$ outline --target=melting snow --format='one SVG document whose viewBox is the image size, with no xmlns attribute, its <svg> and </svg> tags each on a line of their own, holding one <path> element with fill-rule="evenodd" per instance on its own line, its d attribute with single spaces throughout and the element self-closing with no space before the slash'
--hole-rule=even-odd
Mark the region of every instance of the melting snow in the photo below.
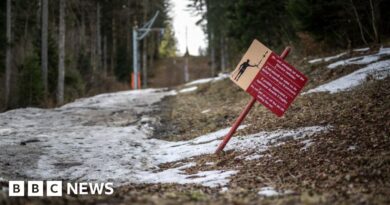
<svg viewBox="0 0 390 205">
<path fill-rule="evenodd" d="M 226 187 L 222 187 L 220 191 L 220 193 L 224 193 L 228 191 L 229 189 Z"/>
<path fill-rule="evenodd" d="M 194 85 L 199 84 L 204 84 L 206 83 L 219 81 L 224 79 L 229 78 L 229 74 L 220 73 L 217 77 L 209 78 L 200 79 L 187 83 L 186 86 Z"/>
<path fill-rule="evenodd" d="M 200 113 L 205 114 L 211 111 L 210 109 L 205 109 L 207 110 L 204 110 Z"/>
<path fill-rule="evenodd" d="M 353 145 L 351 146 L 349 146 L 347 150 L 350 151 L 356 150 L 357 146 Z"/>
<path fill-rule="evenodd" d="M 16 180 L 15 176 L 24 179 L 55 180 L 72 180 L 94 182 L 113 182 L 115 186 L 131 183 L 194 183 L 212 187 L 226 185 L 232 175 L 236 174 L 238 170 L 216 170 L 204 171 L 193 174 L 187 174 L 184 169 L 196 165 L 192 163 L 162 171 L 158 166 L 162 163 L 172 162 L 214 152 L 216 148 L 230 128 L 226 128 L 191 140 L 174 142 L 151 138 L 152 131 L 150 125 L 154 118 L 146 114 L 156 108 L 155 103 L 168 95 L 175 95 L 176 92 L 162 89 L 156 90 L 146 90 L 130 91 L 99 95 L 94 97 L 81 99 L 56 109 L 46 109 L 30 108 L 13 110 L 0 114 L 0 160 L 12 162 L 10 166 L 4 167 L 0 170 L 0 177 Z M 225 150 L 254 150 L 259 154 L 270 146 L 277 145 L 288 139 L 300 139 L 321 131 L 326 131 L 330 127 L 314 126 L 300 128 L 292 130 L 279 130 L 232 138 Z M 121 123 L 127 118 L 137 118 L 131 122 Z M 29 143 L 21 145 L 24 141 Z M 240 130 L 246 127 L 240 126 Z"/>
<path fill-rule="evenodd" d="M 155 172 L 141 171 L 137 173 L 137 177 L 141 179 L 143 183 L 172 183 L 185 184 L 192 183 L 199 184 L 210 187 L 215 187 L 225 185 L 231 180 L 227 179 L 238 172 L 236 171 L 226 171 L 220 170 L 202 171 L 195 174 L 185 174 L 184 169 L 193 166 L 193 163 L 188 165 L 184 165 L 180 167 L 164 170 L 159 172 Z"/>
<path fill-rule="evenodd" d="M 383 56 L 390 55 L 390 48 L 384 48 L 382 46 L 378 52 L 378 53 L 370 55 L 355 57 L 350 58 L 343 60 L 338 61 L 328 65 L 327 67 L 330 69 L 333 69 L 337 67 L 342 66 L 354 64 L 358 64 L 359 65 L 364 64 L 362 65 L 367 64 L 377 61 Z"/>
<path fill-rule="evenodd" d="M 283 192 L 279 192 L 277 191 L 272 187 L 263 187 L 263 189 L 262 187 L 258 193 L 259 195 L 267 197 L 279 196 L 282 195 L 294 193 L 292 191 L 288 190 Z"/>
<path fill-rule="evenodd" d="M 255 154 L 251 154 L 253 155 L 249 155 L 244 158 L 244 159 L 250 161 L 248 160 L 253 160 L 261 158 L 263 155 Z"/>
<path fill-rule="evenodd" d="M 194 86 L 186 88 L 180 90 L 179 93 L 185 93 L 192 92 L 196 90 L 197 90 L 198 87 L 197 86 Z"/>
<path fill-rule="evenodd" d="M 382 79 L 390 75 L 390 60 L 386 60 L 373 63 L 365 67 L 355 71 L 352 73 L 325 84 L 322 85 L 301 94 L 306 94 L 314 92 L 327 92 L 334 93 L 350 89 L 359 85 L 368 77 L 366 76 L 372 75 L 374 79 Z"/>
<path fill-rule="evenodd" d="M 308 61 L 311 65 L 312 64 L 320 62 L 326 62 L 337 59 L 347 54 L 347 52 L 343 52 L 339 54 L 336 54 L 338 55 L 323 58 L 319 58 Z"/>
<path fill-rule="evenodd" d="M 354 52 L 364 52 L 370 50 L 370 48 L 368 47 L 363 48 L 353 49 Z"/>
<path fill-rule="evenodd" d="M 300 143 L 304 144 L 304 147 L 301 148 L 301 151 L 306 151 L 309 147 L 313 145 L 315 143 L 311 140 L 313 139 L 306 139 L 308 140 L 304 140 Z"/>
</svg>

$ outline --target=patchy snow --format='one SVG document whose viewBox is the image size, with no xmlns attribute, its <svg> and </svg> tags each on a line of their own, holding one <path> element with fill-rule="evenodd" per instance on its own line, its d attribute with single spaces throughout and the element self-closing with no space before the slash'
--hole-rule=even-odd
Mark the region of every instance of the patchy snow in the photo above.
<svg viewBox="0 0 390 205">
<path fill-rule="evenodd" d="M 259 192 L 256 193 L 262 196 L 270 197 L 273 196 L 278 196 L 283 194 L 277 191 L 272 187 L 262 187 Z"/>
<path fill-rule="evenodd" d="M 347 150 L 350 151 L 356 150 L 357 148 L 358 147 L 354 145 L 350 145 L 352 146 L 349 146 Z"/>
<path fill-rule="evenodd" d="M 221 73 L 219 73 L 217 77 L 209 78 L 199 79 L 194 81 L 188 82 L 190 83 L 184 84 L 187 86 L 199 84 L 203 84 L 213 82 L 219 81 L 224 79 L 229 78 L 229 74 Z"/>
<path fill-rule="evenodd" d="M 66 109 L 77 108 L 100 108 L 98 109 L 107 108 L 113 108 L 132 107 L 137 106 L 140 102 L 143 106 L 145 104 L 150 105 L 161 100 L 164 97 L 170 95 L 175 95 L 178 93 L 174 90 L 170 91 L 166 91 L 166 89 L 142 89 L 144 90 L 139 90 L 125 91 L 113 93 L 102 94 L 87 98 L 82 98 L 75 101 L 67 104 L 61 107 L 62 110 Z M 147 101 L 139 101 L 138 98 L 142 98 Z"/>
<path fill-rule="evenodd" d="M 249 149 L 251 150 L 255 150 L 259 153 L 263 151 L 267 150 L 270 145 L 280 145 L 284 142 L 288 140 L 295 139 L 295 140 L 305 138 L 320 132 L 329 130 L 331 128 L 328 126 L 312 126 L 310 127 L 303 127 L 291 130 L 285 130 L 283 129 L 270 132 L 262 132 L 246 136 L 242 136 L 231 139 L 229 143 L 226 147 L 227 150 L 235 148 L 237 150 L 245 151 Z"/>
<path fill-rule="evenodd" d="M 136 174 L 136 177 L 140 178 L 143 183 L 170 183 L 187 184 L 191 183 L 200 184 L 204 186 L 212 187 L 223 186 L 227 184 L 231 180 L 227 179 L 238 172 L 236 171 L 225 171 L 221 170 L 203 171 L 199 172 L 195 174 L 185 174 L 184 169 L 193 166 L 190 162 L 190 164 L 184 165 L 180 167 L 164 170 L 159 172 L 155 172 L 141 171 Z"/>
<path fill-rule="evenodd" d="M 278 192 L 272 187 L 263 187 L 263 189 L 262 187 L 258 193 L 260 195 L 268 197 L 274 196 L 278 196 L 282 194 Z"/>
<path fill-rule="evenodd" d="M 12 133 L 13 129 L 9 128 L 3 128 L 1 129 L 0 130 L 0 135 L 7 135 Z"/>
<path fill-rule="evenodd" d="M 368 47 L 363 48 L 353 49 L 354 52 L 364 52 L 370 50 L 370 48 Z"/>
<path fill-rule="evenodd" d="M 193 87 L 184 88 L 179 91 L 179 93 L 185 93 L 192 92 L 198 89 L 198 87 L 196 86 L 191 86 Z"/>
<path fill-rule="evenodd" d="M 304 140 L 300 142 L 304 145 L 301 149 L 301 151 L 306 151 L 309 147 L 313 145 L 315 143 L 311 140 L 313 139 L 306 139 L 308 140 Z"/>
<path fill-rule="evenodd" d="M 259 159 L 259 158 L 263 157 L 263 155 L 257 154 L 253 154 L 251 155 L 245 156 L 244 160 L 250 161 L 251 160 Z"/>
<path fill-rule="evenodd" d="M 334 93 L 350 89 L 359 85 L 371 74 L 374 79 L 382 79 L 390 75 L 390 60 L 381 61 L 374 63 L 370 64 L 345 76 L 339 78 L 335 80 L 322 85 L 301 94 L 306 94 L 316 92 L 327 92 Z"/>
<path fill-rule="evenodd" d="M 366 55 L 368 56 L 355 57 L 344 60 L 338 61 L 328 65 L 327 67 L 330 69 L 332 69 L 336 68 L 340 66 L 344 66 L 354 64 L 366 64 L 377 61 L 380 59 L 380 56 L 376 55 Z"/>
<path fill-rule="evenodd" d="M 228 191 L 229 189 L 226 187 L 222 187 L 220 191 L 220 193 L 224 193 Z"/>
<path fill-rule="evenodd" d="M 378 61 L 381 57 L 385 56 L 390 55 L 390 48 L 385 48 L 381 47 L 379 51 L 375 54 L 362 56 L 356 57 L 354 57 L 338 61 L 328 65 L 327 67 L 330 69 L 332 69 L 336 68 L 340 66 L 353 65 L 353 64 L 358 65 L 363 65 Z"/>
<path fill-rule="evenodd" d="M 210 109 L 205 109 L 207 110 L 204 110 L 200 113 L 205 114 L 211 111 Z"/>
<path fill-rule="evenodd" d="M 289 190 L 281 192 L 276 191 L 273 187 L 262 187 L 258 193 L 260 195 L 266 197 L 271 197 L 284 195 L 293 193 L 293 192 Z"/>
<path fill-rule="evenodd" d="M 308 61 L 311 65 L 312 64 L 320 62 L 326 62 L 334 60 L 340 58 L 345 55 L 347 54 L 347 52 L 343 52 L 334 56 L 331 56 L 323 58 L 319 58 Z"/>
<path fill-rule="evenodd" d="M 152 138 L 154 134 L 151 124 L 155 121 L 155 117 L 147 115 L 157 108 L 156 102 L 160 101 L 164 96 L 175 95 L 176 92 L 163 89 L 154 90 L 149 89 L 105 94 L 78 100 L 56 109 L 46 109 L 30 108 L 13 110 L 0 114 L 0 162 L 9 162 L 9 166 L 1 167 L 0 176 L 6 179 L 70 180 L 93 182 L 113 182 L 115 186 L 131 183 L 195 183 L 209 187 L 224 186 L 229 182 L 229 178 L 238 172 L 235 170 L 216 170 L 204 171 L 193 174 L 186 174 L 185 169 L 195 165 L 191 162 L 178 167 L 161 170 L 158 166 L 163 163 L 174 162 L 200 155 L 213 153 L 230 128 L 225 128 L 191 140 L 173 142 Z M 315 126 L 288 130 L 279 130 L 232 138 L 225 150 L 253 151 L 260 153 L 272 146 L 277 146 L 289 139 L 300 139 L 329 129 L 329 127 Z M 244 129 L 245 125 L 238 128 Z"/>
</svg>

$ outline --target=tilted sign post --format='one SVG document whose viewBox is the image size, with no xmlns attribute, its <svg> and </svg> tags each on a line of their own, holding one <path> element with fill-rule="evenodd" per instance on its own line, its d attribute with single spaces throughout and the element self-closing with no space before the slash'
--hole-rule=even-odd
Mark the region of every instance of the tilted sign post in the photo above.
<svg viewBox="0 0 390 205">
<path fill-rule="evenodd" d="M 291 48 L 287 47 L 280 56 L 276 54 L 271 50 L 255 39 L 241 60 L 234 71 L 232 72 L 230 77 L 233 82 L 250 94 L 252 98 L 233 125 L 229 132 L 225 137 L 215 152 L 218 153 L 222 151 L 238 127 L 246 116 L 257 100 L 279 117 L 283 115 L 307 82 L 307 77 L 303 75 L 300 71 L 296 69 L 285 61 L 283 60 L 288 54 Z"/>
</svg>

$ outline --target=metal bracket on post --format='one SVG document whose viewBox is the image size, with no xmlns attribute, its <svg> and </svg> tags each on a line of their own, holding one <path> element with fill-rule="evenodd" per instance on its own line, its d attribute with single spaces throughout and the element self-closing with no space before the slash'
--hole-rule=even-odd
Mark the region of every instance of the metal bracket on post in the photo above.
<svg viewBox="0 0 390 205">
<path fill-rule="evenodd" d="M 229 132 L 225 137 L 218 147 L 214 154 L 216 154 L 220 153 L 222 151 L 237 129 L 251 109 L 256 101 L 256 98 L 252 97 L 250 101 L 245 108 L 241 113 L 237 119 L 232 126 Z M 286 47 L 280 56 L 280 57 L 284 59 L 289 53 L 291 49 L 290 47 Z"/>
<path fill-rule="evenodd" d="M 157 31 L 164 32 L 164 28 L 151 28 L 156 19 L 159 14 L 158 10 L 155 15 L 146 23 L 140 28 L 136 27 L 138 26 L 133 27 L 133 33 L 132 31 L 133 37 L 133 61 L 134 89 L 138 89 L 138 64 L 138 41 L 140 41 L 145 38 L 147 34 L 151 31 Z"/>
</svg>

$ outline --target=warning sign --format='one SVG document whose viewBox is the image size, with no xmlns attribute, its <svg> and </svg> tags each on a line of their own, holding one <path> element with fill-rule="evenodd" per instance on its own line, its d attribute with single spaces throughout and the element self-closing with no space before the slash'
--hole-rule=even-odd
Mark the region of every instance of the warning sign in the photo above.
<svg viewBox="0 0 390 205">
<path fill-rule="evenodd" d="M 283 115 L 292 102 L 304 86 L 308 79 L 299 71 L 285 61 L 280 57 L 257 40 L 254 40 L 250 47 L 231 75 L 231 80 L 255 98 L 279 117 Z"/>
</svg>

